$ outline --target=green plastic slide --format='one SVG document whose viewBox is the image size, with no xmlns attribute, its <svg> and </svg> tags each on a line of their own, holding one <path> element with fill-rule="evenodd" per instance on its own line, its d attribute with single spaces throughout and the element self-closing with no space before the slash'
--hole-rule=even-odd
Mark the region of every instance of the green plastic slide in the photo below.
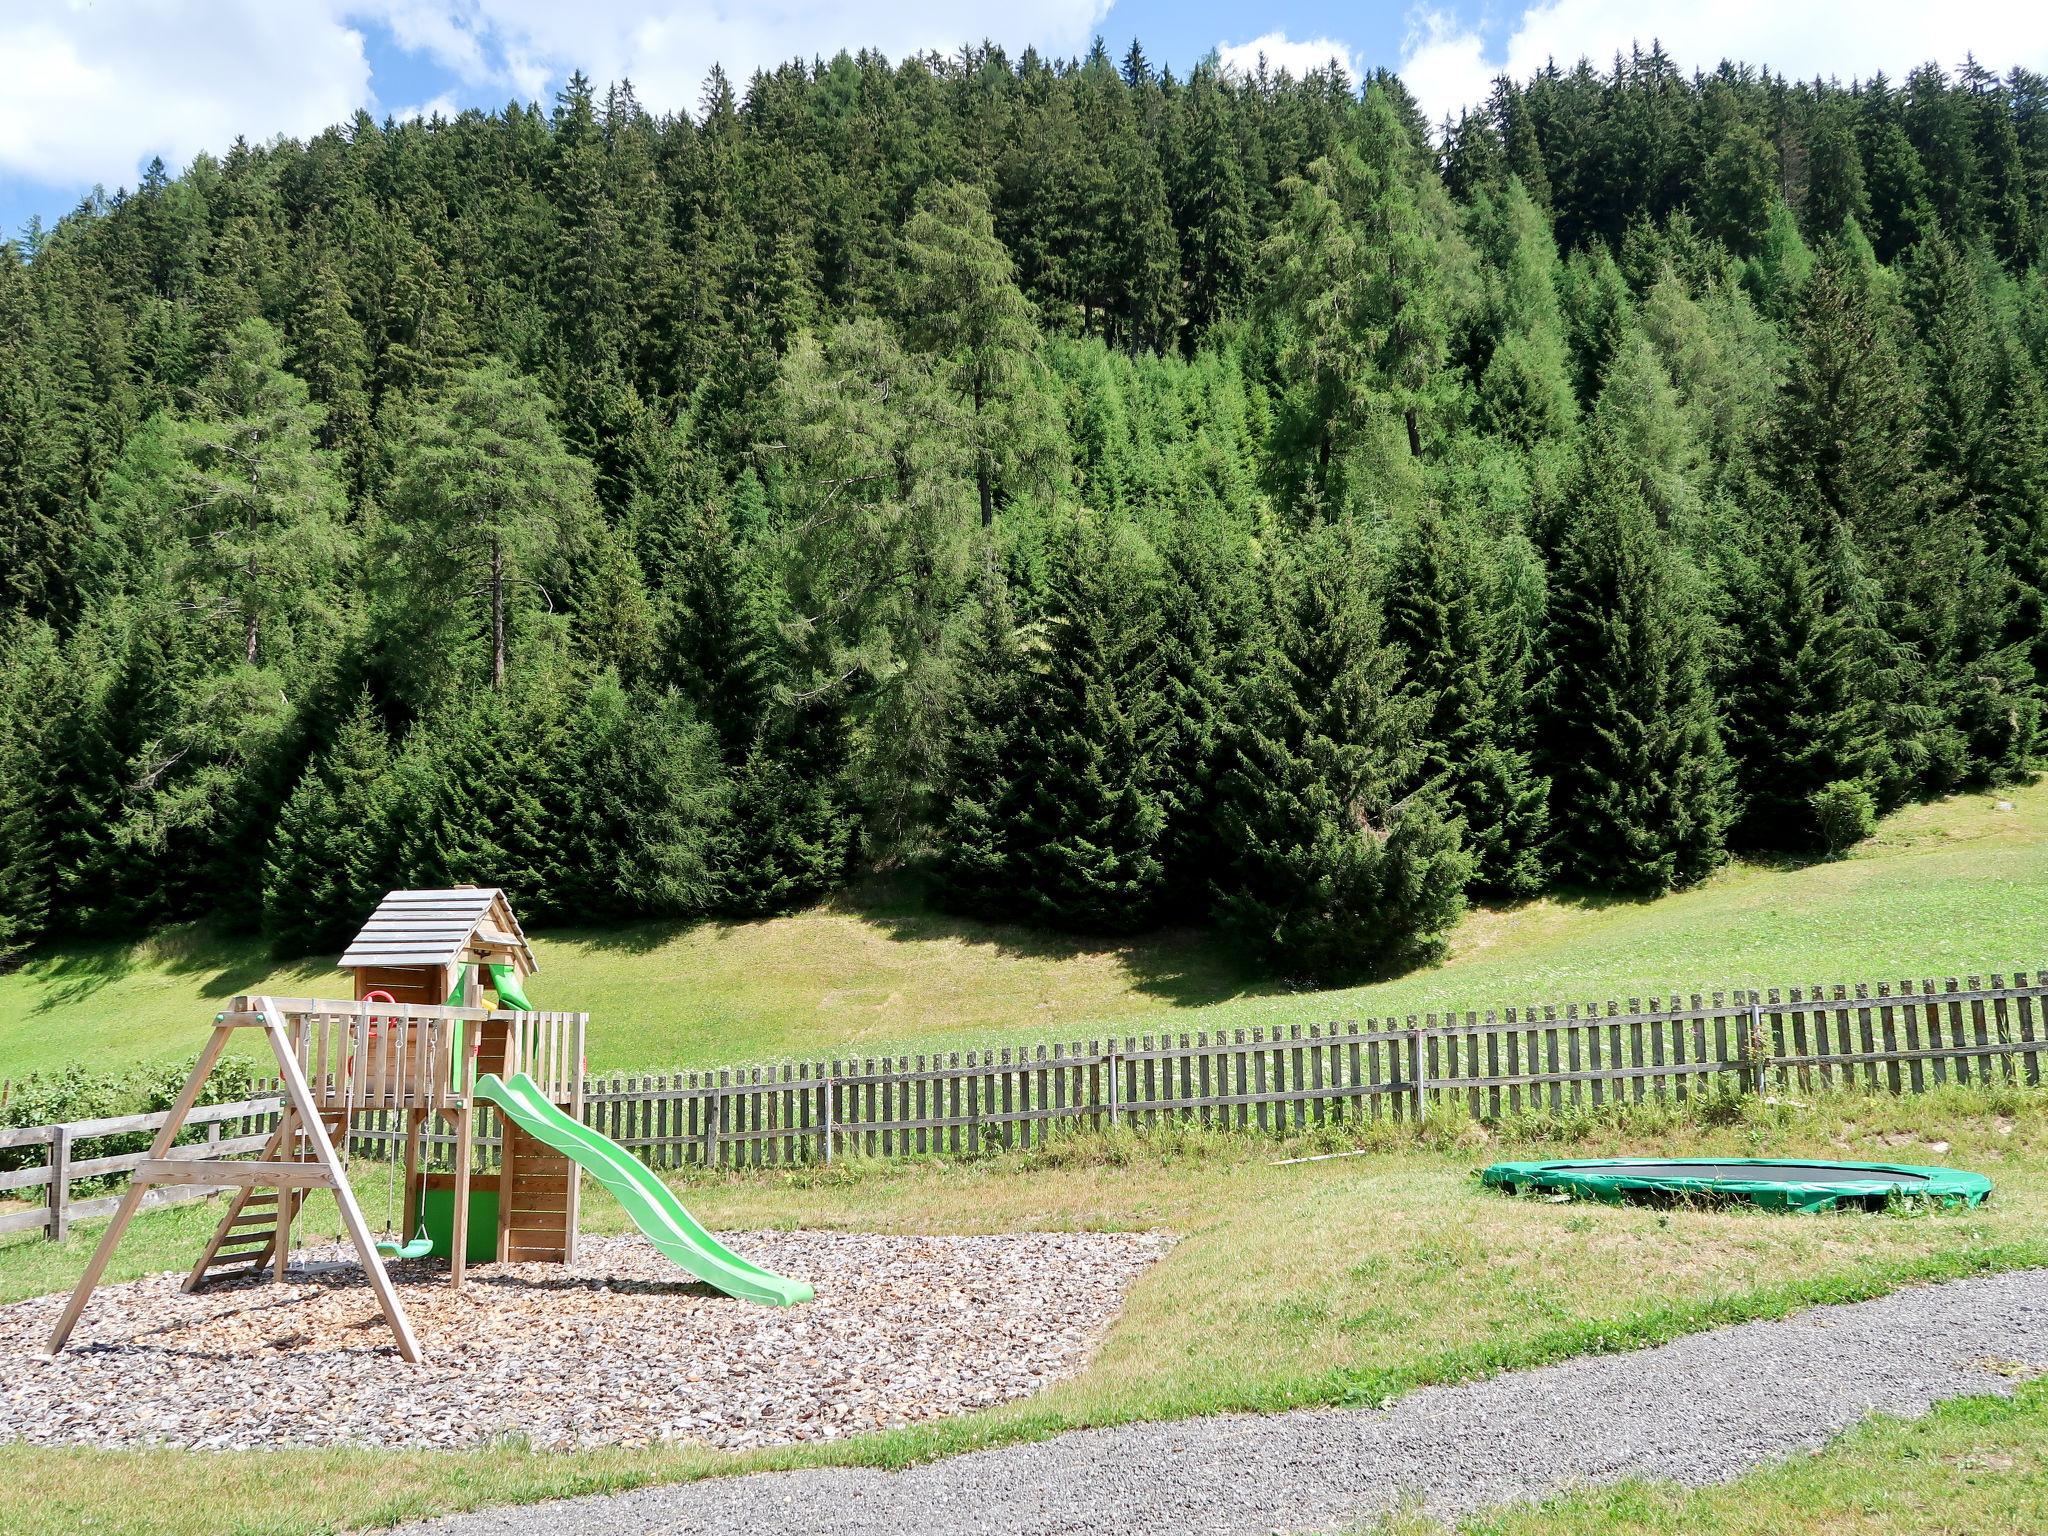
<svg viewBox="0 0 2048 1536">
<path fill-rule="evenodd" d="M 533 1005 L 524 994 L 516 971 L 512 965 L 492 963 L 488 965 L 493 987 L 498 995 L 501 1008 L 529 1012 L 535 1011 Z"/>
<path fill-rule="evenodd" d="M 523 1072 L 504 1079 L 493 1073 L 479 1077 L 475 1091 L 477 1099 L 495 1103 L 514 1124 L 588 1171 L 614 1195 L 650 1241 L 671 1260 L 700 1279 L 737 1298 L 767 1305 L 791 1305 L 813 1299 L 812 1285 L 779 1277 L 741 1258 L 715 1240 L 651 1171 L 611 1138 L 582 1125 L 547 1100 L 537 1084 Z"/>
</svg>

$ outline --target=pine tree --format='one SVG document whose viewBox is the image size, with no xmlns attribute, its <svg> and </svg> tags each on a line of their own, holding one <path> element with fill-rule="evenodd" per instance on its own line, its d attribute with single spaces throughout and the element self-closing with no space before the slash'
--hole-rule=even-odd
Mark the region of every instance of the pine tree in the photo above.
<svg viewBox="0 0 2048 1536">
<path fill-rule="evenodd" d="M 905 306 L 911 345 L 937 359 L 942 385 L 965 407 L 974 481 L 983 528 L 992 525 L 998 505 L 1045 469 L 1047 425 L 1032 381 L 1038 337 L 1007 251 L 997 238 L 985 195 L 969 185 L 950 183 L 928 189 L 904 231 L 906 274 Z"/>
<path fill-rule="evenodd" d="M 1217 925 L 1277 973 L 1329 982 L 1383 973 L 1424 953 L 1461 915 L 1472 866 L 1453 816 L 1427 791 L 1396 799 L 1421 764 L 1423 706 L 1401 689 L 1397 653 L 1381 636 L 1377 606 L 1366 586 L 1357 533 L 1350 525 L 1321 526 L 1273 565 L 1270 622 L 1234 716 L 1230 756 L 1219 794 L 1222 841 L 1232 860 L 1215 895 Z"/>
<path fill-rule="evenodd" d="M 1577 414 L 1556 280 L 1556 249 L 1547 221 L 1517 177 L 1483 211 L 1490 226 L 1480 238 L 1487 259 L 1488 324 L 1494 348 L 1479 379 L 1479 415 L 1487 427 L 1527 449 L 1567 434 Z"/>
<path fill-rule="evenodd" d="M 1085 519 L 1068 530 L 1054 568 L 1048 604 L 1046 659 L 1034 685 L 1017 756 L 1019 822 L 1017 863 L 1030 906 L 1039 918 L 1055 926 L 1097 932 L 1132 932 L 1154 919 L 1163 891 L 1166 817 L 1161 758 L 1166 723 L 1154 582 L 1149 555 L 1130 531 Z"/>
<path fill-rule="evenodd" d="M 181 460 L 167 494 L 180 512 L 170 578 L 183 589 L 184 602 L 236 638 L 241 662 L 250 667 L 264 665 L 295 644 L 297 626 L 325 619 L 342 566 L 352 555 L 353 541 L 345 526 L 341 487 L 314 437 L 321 417 L 300 380 L 285 370 L 282 343 L 267 323 L 251 319 L 227 336 L 223 353 L 176 424 L 170 445 Z"/>
<path fill-rule="evenodd" d="M 1558 862 L 1564 878 L 1598 888 L 1661 891 L 1700 880 L 1724 860 L 1726 832 L 1733 814 L 1729 767 L 1708 679 L 1704 622 L 1694 581 L 1665 539 L 1630 467 L 1618 461 L 1596 431 L 1583 456 L 1552 589 L 1548 650 L 1552 659 L 1545 766 L 1550 774 Z"/>
<path fill-rule="evenodd" d="M 355 932 L 396 877 L 395 785 L 390 741 L 368 693 L 364 691 L 342 723 L 330 748 L 304 770 L 278 818 L 263 871 L 263 927 L 282 953 L 299 954 L 335 948 Z"/>
<path fill-rule="evenodd" d="M 410 703 L 425 708 L 440 690 L 456 685 L 504 690 L 521 642 L 560 627 L 556 611 L 575 572 L 575 553 L 608 538 L 594 499 L 588 467 L 564 448 L 543 397 L 531 382 L 494 363 L 461 374 L 417 404 L 394 451 L 381 559 L 385 626 L 404 637 L 413 672 L 406 680 Z"/>
</svg>

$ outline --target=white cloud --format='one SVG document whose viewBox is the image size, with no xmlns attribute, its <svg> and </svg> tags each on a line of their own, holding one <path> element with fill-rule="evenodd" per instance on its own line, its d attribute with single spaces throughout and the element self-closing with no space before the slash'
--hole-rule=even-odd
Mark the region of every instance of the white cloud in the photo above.
<svg viewBox="0 0 2048 1536">
<path fill-rule="evenodd" d="M 1499 68 L 1487 62 L 1484 41 L 1477 31 L 1461 27 L 1454 16 L 1435 10 L 1411 13 L 1398 74 L 1434 126 L 1448 110 L 1455 117 L 1457 107 L 1484 99 Z"/>
<path fill-rule="evenodd" d="M 446 90 L 425 101 L 409 105 L 381 109 L 382 114 L 403 122 L 419 119 L 431 120 L 436 117 L 452 120 L 464 109 L 453 90 Z"/>
<path fill-rule="evenodd" d="M 156 153 L 177 169 L 202 150 L 224 151 L 238 135 L 261 141 L 280 133 L 303 136 L 344 118 L 371 96 L 361 37 L 320 0 L 162 0 L 145 13 L 113 3 L 95 6 L 76 0 L 16 0 L 0 9 L 0 57 L 7 60 L 7 89 L 0 93 L 0 173 L 51 183 L 134 184 L 140 166 Z"/>
<path fill-rule="evenodd" d="M 1928 59 L 1952 68 L 1972 51 L 1992 69 L 2048 66 L 2048 7 L 2031 0 L 1757 0 L 1542 0 L 1522 13 L 1502 47 L 1487 42 L 1491 28 L 1460 27 L 1432 10 L 1414 12 L 1400 72 L 1433 121 L 1484 98 L 1496 73 L 1525 78 L 1553 58 L 1567 68 L 1583 55 L 1602 68 L 1634 43 L 1659 42 L 1683 70 L 1710 70 L 1727 58 L 1798 77 L 1866 78 L 1881 70 L 1896 78 Z"/>
<path fill-rule="evenodd" d="M 430 54 L 471 84 L 492 83 L 534 98 L 578 68 L 600 85 L 628 77 L 649 110 L 695 109 L 704 78 L 716 62 L 741 90 L 754 70 L 871 47 L 893 58 L 926 51 L 950 53 L 986 34 L 1012 48 L 1032 44 L 1050 52 L 1073 53 L 1085 48 L 1111 0 L 1012 0 L 992 22 L 986 14 L 967 18 L 952 0 L 783 0 L 766 4 L 734 4 L 713 0 L 469 0 L 454 10 L 434 0 L 354 0 L 354 9 L 379 9 L 401 40 Z"/>
<path fill-rule="evenodd" d="M 152 154 L 177 170 L 202 150 L 221 152 L 237 137 L 306 136 L 377 103 L 360 28 L 371 23 L 387 28 L 402 49 L 427 55 L 464 85 L 537 99 L 579 67 L 599 84 L 630 77 L 651 111 L 694 109 L 706 73 L 720 62 L 740 89 L 754 70 L 870 46 L 895 58 L 929 49 L 949 53 L 987 33 L 1006 45 L 1070 54 L 1084 49 L 1111 0 L 1012 0 L 996 21 L 967 17 L 949 0 L 444 0 L 155 0 L 146 7 L 103 0 L 0 0 L 0 57 L 8 62 L 8 85 L 0 94 L 0 176 L 57 184 L 132 185 Z M 458 97 L 451 89 L 403 112 L 449 112 Z"/>
<path fill-rule="evenodd" d="M 1285 71 L 1298 80 L 1336 59 L 1354 84 L 1363 78 L 1363 70 L 1357 57 L 1347 43 L 1325 36 L 1296 41 L 1277 30 L 1240 44 L 1219 43 L 1217 50 L 1220 63 L 1224 69 L 1242 75 L 1255 74 L 1262 58 L 1270 72 Z"/>
</svg>

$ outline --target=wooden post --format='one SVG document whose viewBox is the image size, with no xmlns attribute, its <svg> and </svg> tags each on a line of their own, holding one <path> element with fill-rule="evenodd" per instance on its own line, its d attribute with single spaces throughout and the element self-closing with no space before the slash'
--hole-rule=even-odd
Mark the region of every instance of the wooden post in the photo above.
<svg viewBox="0 0 2048 1536">
<path fill-rule="evenodd" d="M 460 1291 L 465 1281 L 469 1235 L 469 1203 L 474 1145 L 475 1110 L 469 1092 L 465 1090 L 463 1106 L 455 1113 L 455 1155 L 450 1228 L 450 1288 Z M 509 1204 L 505 1196 L 510 1184 L 501 1178 L 499 1243 L 501 1260 L 503 1256 L 505 1207 Z M 466 1089 L 473 1089 L 475 1076 L 472 1072 L 466 1079 Z"/>
<path fill-rule="evenodd" d="M 282 1080 L 291 1106 L 296 1110 L 313 1156 L 332 1176 L 344 1228 L 355 1250 L 382 1313 L 394 1333 L 401 1358 L 417 1364 L 421 1357 L 416 1337 L 396 1293 L 319 1111 L 287 1032 L 286 1022 L 273 1001 L 260 999 L 267 1034 L 280 1067 Z M 291 1191 L 280 1189 L 280 1209 L 284 1209 Z M 197 1084 L 190 1085 L 196 1095 Z"/>
<path fill-rule="evenodd" d="M 64 1242 L 69 1234 L 69 1193 L 71 1153 L 71 1131 L 68 1125 L 59 1124 L 53 1127 L 49 1151 L 48 1219 L 47 1234 L 51 1241 Z"/>
<path fill-rule="evenodd" d="M 297 1205 L 294 1191 L 280 1188 L 277 1192 L 275 1209 L 272 1262 L 274 1283 L 286 1282 L 291 1244 L 291 1228 Z M 288 1103 L 281 1112 L 277 1139 L 284 1157 L 297 1158 L 301 1150 L 296 1131 L 295 1112 Z M 204 1273 L 204 1267 L 213 1257 L 210 1251 L 188 1281 L 188 1290 Z M 229 1225 L 224 1220 L 220 1235 L 225 1238 Z"/>
<path fill-rule="evenodd" d="M 584 1024 L 579 1019 L 567 1028 L 567 1037 L 563 1042 L 566 1052 L 571 1053 L 560 1069 L 571 1073 L 573 1085 L 568 1110 L 570 1117 L 580 1126 L 583 1122 L 585 1104 L 584 1091 Z M 567 1187 L 566 1210 L 566 1228 L 564 1236 L 564 1264 L 575 1264 L 579 1247 L 581 1165 L 572 1159 L 566 1161 Z"/>
<path fill-rule="evenodd" d="M 50 1335 L 47 1348 L 52 1356 L 62 1351 L 114 1251 L 147 1191 L 145 1182 L 133 1178 Z M 231 1036 L 232 1027 L 224 1023 L 215 1026 L 151 1147 L 151 1159 L 166 1158 L 178 1132 Z"/>
</svg>

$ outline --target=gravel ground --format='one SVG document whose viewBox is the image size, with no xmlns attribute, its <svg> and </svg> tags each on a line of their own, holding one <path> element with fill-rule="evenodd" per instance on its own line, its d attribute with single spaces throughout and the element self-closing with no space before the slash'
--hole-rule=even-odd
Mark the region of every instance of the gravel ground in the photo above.
<svg viewBox="0 0 2048 1536">
<path fill-rule="evenodd" d="M 770 1531 L 786 1536 L 924 1536 L 934 1530 L 986 1530 L 1021 1536 L 1328 1531 L 1384 1513 L 1408 1496 L 1443 1518 L 1578 1483 L 1641 1475 L 1700 1485 L 1729 1478 L 1764 1460 L 1817 1446 L 1871 1411 L 1915 1416 L 1948 1395 L 2009 1391 L 2013 1375 L 2048 1369 L 2048 1270 L 1972 1279 L 1686 1338 L 1660 1348 L 1579 1361 L 1411 1395 L 1385 1410 L 1306 1411 L 1268 1417 L 1224 1417 L 1072 1433 L 1045 1442 L 971 1454 L 898 1473 L 835 1469 L 758 1475 L 466 1515 L 405 1528 L 411 1536 L 513 1536 Z"/>
<path fill-rule="evenodd" d="M 400 1362 L 359 1268 L 332 1249 L 313 1253 L 284 1286 L 246 1281 L 187 1296 L 169 1273 L 98 1290 L 63 1356 L 40 1353 L 64 1297 L 47 1297 L 0 1308 L 0 1440 L 105 1446 L 155 1444 L 211 1449 L 296 1445 L 467 1446 L 510 1434 L 542 1447 L 696 1441 L 729 1448 L 824 1440 L 975 1410 L 1033 1393 L 1081 1368 L 1135 1276 L 1170 1245 L 1166 1237 L 1109 1234 L 901 1237 L 811 1232 L 734 1234 L 735 1250 L 777 1272 L 813 1281 L 816 1300 L 793 1308 L 753 1307 L 694 1283 L 640 1238 L 585 1238 L 577 1264 L 473 1267 L 464 1294 L 447 1287 L 444 1265 L 421 1261 L 390 1266 L 428 1362 L 415 1367 Z"/>
</svg>

